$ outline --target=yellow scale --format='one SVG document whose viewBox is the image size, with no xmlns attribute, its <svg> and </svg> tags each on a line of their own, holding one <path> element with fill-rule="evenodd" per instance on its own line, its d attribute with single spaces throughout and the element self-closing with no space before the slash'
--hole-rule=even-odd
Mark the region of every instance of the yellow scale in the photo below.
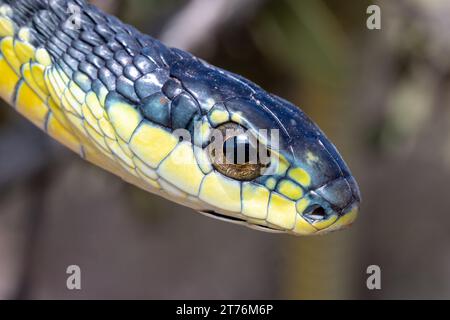
<svg viewBox="0 0 450 320">
<path fill-rule="evenodd" d="M 110 152 L 103 136 L 108 136 L 112 138 L 109 144 L 114 146 L 119 144 L 115 140 L 115 134 L 100 102 L 95 94 L 91 93 L 86 96 L 82 90 L 69 81 L 66 75 L 56 69 L 49 54 L 45 48 L 35 48 L 30 42 L 30 31 L 25 27 L 18 29 L 10 17 L 12 13 L 6 4 L 0 8 L 0 74 L 0 96 L 10 104 L 14 106 L 17 111 L 58 141 L 90 161 L 114 173 L 135 184 L 143 184 L 139 181 L 131 181 L 136 178 L 117 164 Z M 81 106 L 75 97 L 86 101 L 86 105 Z M 117 153 L 121 155 L 121 149 L 117 148 Z M 105 150 L 98 150 L 101 145 Z M 72 110 L 67 110 L 63 107 L 68 107 Z M 74 110 L 77 106 L 80 110 Z"/>
<path fill-rule="evenodd" d="M 26 27 L 18 29 L 9 17 L 14 13 L 4 4 L 0 9 L 0 96 L 15 107 L 17 111 L 64 145 L 83 156 L 87 160 L 121 177 L 127 181 L 149 191 L 168 197 L 172 195 L 171 200 L 192 206 L 200 200 L 237 216 L 244 216 L 248 221 L 264 225 L 273 225 L 286 230 L 293 230 L 307 234 L 318 232 L 316 228 L 304 220 L 297 212 L 301 212 L 309 205 L 303 198 L 303 190 L 290 180 L 281 181 L 277 190 L 271 191 L 275 186 L 274 181 L 269 188 L 250 183 L 242 183 L 228 178 L 212 170 L 203 152 L 195 149 L 187 142 L 179 143 L 177 138 L 163 129 L 144 121 L 140 113 L 131 105 L 121 102 L 114 103 L 106 112 L 104 107 L 107 90 L 103 89 L 99 96 L 93 92 L 85 93 L 61 70 L 52 63 L 52 59 L 45 48 L 36 48 L 31 44 L 29 31 Z M 297 168 L 288 172 L 288 176 L 302 186 L 307 186 L 310 182 L 310 176 L 304 171 Z M 219 123 L 228 121 L 230 117 L 227 112 L 219 111 L 212 115 L 212 121 Z M 330 225 L 338 218 L 316 225 L 320 229 Z M 180 163 L 179 159 L 186 160 Z"/>
</svg>

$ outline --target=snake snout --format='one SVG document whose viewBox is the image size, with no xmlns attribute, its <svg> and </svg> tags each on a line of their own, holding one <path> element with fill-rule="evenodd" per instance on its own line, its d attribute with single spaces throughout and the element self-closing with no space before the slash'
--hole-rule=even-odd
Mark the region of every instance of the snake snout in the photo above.
<svg viewBox="0 0 450 320">
<path fill-rule="evenodd" d="M 333 210 L 340 215 L 345 214 L 346 209 L 359 204 L 361 200 L 360 192 L 357 184 L 354 178 L 350 176 L 351 177 L 344 177 L 336 179 L 315 191 L 321 197 L 328 202 Z"/>
<path fill-rule="evenodd" d="M 345 177 L 341 177 L 331 181 L 315 190 L 311 191 L 309 196 L 310 204 L 304 211 L 302 216 L 317 229 L 317 233 L 324 233 L 341 229 L 352 224 L 358 215 L 361 198 L 358 186 L 354 178 L 350 175 Z"/>
</svg>

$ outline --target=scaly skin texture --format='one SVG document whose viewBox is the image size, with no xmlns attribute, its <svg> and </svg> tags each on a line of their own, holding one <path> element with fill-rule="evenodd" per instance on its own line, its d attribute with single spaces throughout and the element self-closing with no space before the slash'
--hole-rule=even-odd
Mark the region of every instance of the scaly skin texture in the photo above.
<svg viewBox="0 0 450 320">
<path fill-rule="evenodd" d="M 290 103 L 268 93 L 248 80 L 210 65 L 186 52 L 168 47 L 81 0 L 19 0 L 0 2 L 0 95 L 20 113 L 51 136 L 87 160 L 144 189 L 207 214 L 259 229 L 299 234 L 317 234 L 339 229 L 352 223 L 357 215 L 360 198 L 358 187 L 348 168 L 335 148 L 320 130 L 301 110 Z M 271 162 L 266 174 L 242 180 L 216 169 L 207 151 L 213 129 L 232 124 L 251 131 L 271 153 Z M 278 149 L 260 137 L 261 129 L 276 129 L 279 133 Z M 194 139 L 180 141 L 174 130 L 186 129 Z"/>
</svg>

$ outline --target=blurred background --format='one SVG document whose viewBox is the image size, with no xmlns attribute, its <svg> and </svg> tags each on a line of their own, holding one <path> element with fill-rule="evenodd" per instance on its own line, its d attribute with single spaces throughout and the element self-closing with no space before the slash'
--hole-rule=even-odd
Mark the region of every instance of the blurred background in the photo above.
<svg viewBox="0 0 450 320">
<path fill-rule="evenodd" d="M 45 299 L 111 298 L 214 299 L 347 299 L 450 298 L 450 2 L 445 0 L 348 1 L 326 0 L 103 0 L 93 2 L 143 31 L 173 46 L 187 50 L 214 64 L 249 78 L 266 89 L 297 104 L 317 122 L 342 153 L 360 184 L 363 200 L 360 217 L 352 228 L 338 233 L 312 238 L 267 234 L 207 218 L 126 184 L 119 179 L 87 163 L 55 143 L 8 107 L 0 106 L 0 298 Z M 66 267 L 73 264 L 80 265 L 82 274 L 82 291 L 69 291 L 66 287 Z M 382 30 L 368 30 L 366 8 L 377 3 L 382 11 Z M 380 265 L 382 289 L 371 291 L 366 288 L 367 266 Z"/>
</svg>

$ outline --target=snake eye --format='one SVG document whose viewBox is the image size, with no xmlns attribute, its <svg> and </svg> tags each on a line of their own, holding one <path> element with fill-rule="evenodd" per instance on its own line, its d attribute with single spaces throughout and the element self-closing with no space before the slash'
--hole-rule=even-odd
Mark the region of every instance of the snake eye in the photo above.
<svg viewBox="0 0 450 320">
<path fill-rule="evenodd" d="M 208 146 L 210 159 L 215 169 L 226 176 L 235 179 L 245 181 L 252 180 L 262 175 L 265 168 L 267 168 L 270 162 L 270 152 L 261 145 L 252 135 L 245 131 L 243 127 L 233 123 L 227 123 L 218 128 L 214 134 L 210 145 Z"/>
</svg>

